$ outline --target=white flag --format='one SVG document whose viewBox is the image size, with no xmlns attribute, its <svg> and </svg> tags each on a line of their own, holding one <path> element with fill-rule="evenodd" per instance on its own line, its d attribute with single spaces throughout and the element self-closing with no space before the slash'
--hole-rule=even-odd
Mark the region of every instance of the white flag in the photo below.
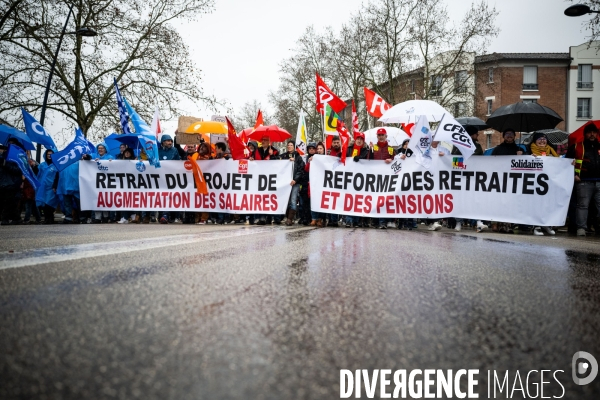
<svg viewBox="0 0 600 400">
<path fill-rule="evenodd" d="M 469 158 L 473 154 L 476 149 L 476 147 L 470 136 L 461 124 L 456 121 L 450 114 L 444 114 L 436 131 L 435 138 L 436 141 L 442 141 L 453 144 L 461 153 L 465 160 Z"/>
<path fill-rule="evenodd" d="M 306 126 L 303 111 L 300 111 L 299 120 L 298 124 L 295 144 L 296 150 L 305 160 L 307 153 L 307 141 Z"/>
<path fill-rule="evenodd" d="M 151 125 L 150 129 L 158 141 L 160 141 L 161 130 L 159 116 L 159 109 L 157 104 L 155 107 L 155 111 Z"/>
<path fill-rule="evenodd" d="M 432 133 L 430 130 L 428 121 L 426 116 L 422 115 L 413 128 L 413 132 L 408 146 L 415 154 L 416 162 L 427 168 L 431 166 L 432 159 L 431 158 L 430 152 L 432 140 Z"/>
</svg>

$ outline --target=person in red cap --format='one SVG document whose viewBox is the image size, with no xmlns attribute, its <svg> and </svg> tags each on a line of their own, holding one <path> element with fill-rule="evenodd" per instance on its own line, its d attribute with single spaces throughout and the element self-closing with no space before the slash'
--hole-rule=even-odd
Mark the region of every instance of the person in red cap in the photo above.
<svg viewBox="0 0 600 400">
<path fill-rule="evenodd" d="M 370 155 L 370 152 L 368 148 L 365 144 L 365 137 L 364 133 L 360 132 L 356 132 L 354 136 L 354 145 L 348 147 L 346 157 L 352 157 L 353 161 L 357 162 L 361 159 L 368 159 Z"/>
<path fill-rule="evenodd" d="M 387 133 L 386 128 L 382 127 L 377 130 L 377 143 L 374 145 L 372 145 L 373 160 L 383 160 L 387 163 L 391 163 L 395 155 L 394 148 L 388 145 L 387 138 Z"/>
<path fill-rule="evenodd" d="M 384 160 L 386 164 L 392 163 L 395 153 L 394 148 L 388 145 L 387 138 L 387 132 L 385 127 L 382 127 L 377 130 L 377 143 L 374 145 L 372 145 L 372 160 Z M 385 218 L 379 218 L 379 229 L 393 228 L 395 225 L 393 219 Z"/>
<path fill-rule="evenodd" d="M 370 156 L 370 152 L 369 148 L 365 144 L 365 137 L 364 133 L 357 131 L 354 136 L 354 142 L 353 146 L 349 146 L 347 150 L 346 157 L 348 158 L 352 158 L 355 163 L 362 159 L 368 159 Z M 346 216 L 345 218 L 346 228 L 361 227 L 359 216 Z"/>
</svg>

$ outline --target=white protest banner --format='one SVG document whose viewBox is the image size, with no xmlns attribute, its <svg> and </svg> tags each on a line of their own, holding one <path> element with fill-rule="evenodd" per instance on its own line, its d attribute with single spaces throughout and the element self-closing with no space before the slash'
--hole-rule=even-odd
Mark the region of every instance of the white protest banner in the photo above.
<svg viewBox="0 0 600 400">
<path fill-rule="evenodd" d="M 345 166 L 339 164 L 336 157 L 315 155 L 311 163 L 310 174 L 312 211 L 346 215 L 382 218 L 431 218 L 454 217 L 547 226 L 562 226 L 565 221 L 574 179 L 573 167 L 569 159 L 548 157 L 518 156 L 474 156 L 464 163 L 464 157 L 447 155 L 442 157 L 434 154 L 431 169 L 424 169 L 413 157 L 402 160 L 396 157 L 390 165 L 380 161 L 361 160 L 357 162 L 347 162 Z"/>
<path fill-rule="evenodd" d="M 81 206 L 83 210 L 144 210 L 220 212 L 239 214 L 285 214 L 291 191 L 292 165 L 289 161 L 269 161 L 227 160 L 213 160 L 199 161 L 208 189 L 208 195 L 197 193 L 193 176 L 191 161 L 162 161 L 160 169 L 150 168 L 147 162 L 120 160 L 80 161 L 80 186 Z"/>
</svg>

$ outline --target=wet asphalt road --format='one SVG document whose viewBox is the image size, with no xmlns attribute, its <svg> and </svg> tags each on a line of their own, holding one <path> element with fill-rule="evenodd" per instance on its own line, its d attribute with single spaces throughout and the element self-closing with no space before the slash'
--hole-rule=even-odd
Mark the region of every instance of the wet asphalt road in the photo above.
<svg viewBox="0 0 600 400">
<path fill-rule="evenodd" d="M 561 236 L 557 238 L 450 231 L 432 232 L 365 229 L 237 226 L 140 225 L 3 226 L 0 230 L 0 398 L 54 399 L 332 399 L 340 397 L 340 369 L 479 369 L 479 398 L 487 398 L 487 370 L 510 371 L 510 383 L 517 369 L 523 376 L 530 370 L 564 370 L 558 375 L 567 399 L 600 399 L 600 376 L 589 386 L 576 386 L 571 378 L 571 358 L 576 351 L 585 350 L 600 360 L 600 240 Z M 560 385 L 547 384 L 545 396 L 561 396 Z M 524 398 L 519 391 L 512 398 Z"/>
</svg>

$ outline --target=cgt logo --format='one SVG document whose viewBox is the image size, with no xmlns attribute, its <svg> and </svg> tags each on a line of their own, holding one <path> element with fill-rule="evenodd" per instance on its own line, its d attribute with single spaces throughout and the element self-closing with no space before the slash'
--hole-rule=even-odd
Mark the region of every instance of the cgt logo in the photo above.
<svg viewBox="0 0 600 400">
<path fill-rule="evenodd" d="M 453 157 L 452 164 L 452 168 L 455 169 L 466 169 L 466 164 L 464 164 L 464 160 L 463 157 Z"/>
<path fill-rule="evenodd" d="M 575 384 L 580 385 L 586 385 L 591 383 L 596 377 L 598 373 L 598 363 L 596 359 L 589 353 L 582 351 L 578 351 L 573 355 L 572 362 L 572 377 Z"/>
<path fill-rule="evenodd" d="M 238 168 L 238 173 L 242 174 L 246 174 L 248 171 L 248 160 L 238 160 L 239 163 Z"/>
</svg>

